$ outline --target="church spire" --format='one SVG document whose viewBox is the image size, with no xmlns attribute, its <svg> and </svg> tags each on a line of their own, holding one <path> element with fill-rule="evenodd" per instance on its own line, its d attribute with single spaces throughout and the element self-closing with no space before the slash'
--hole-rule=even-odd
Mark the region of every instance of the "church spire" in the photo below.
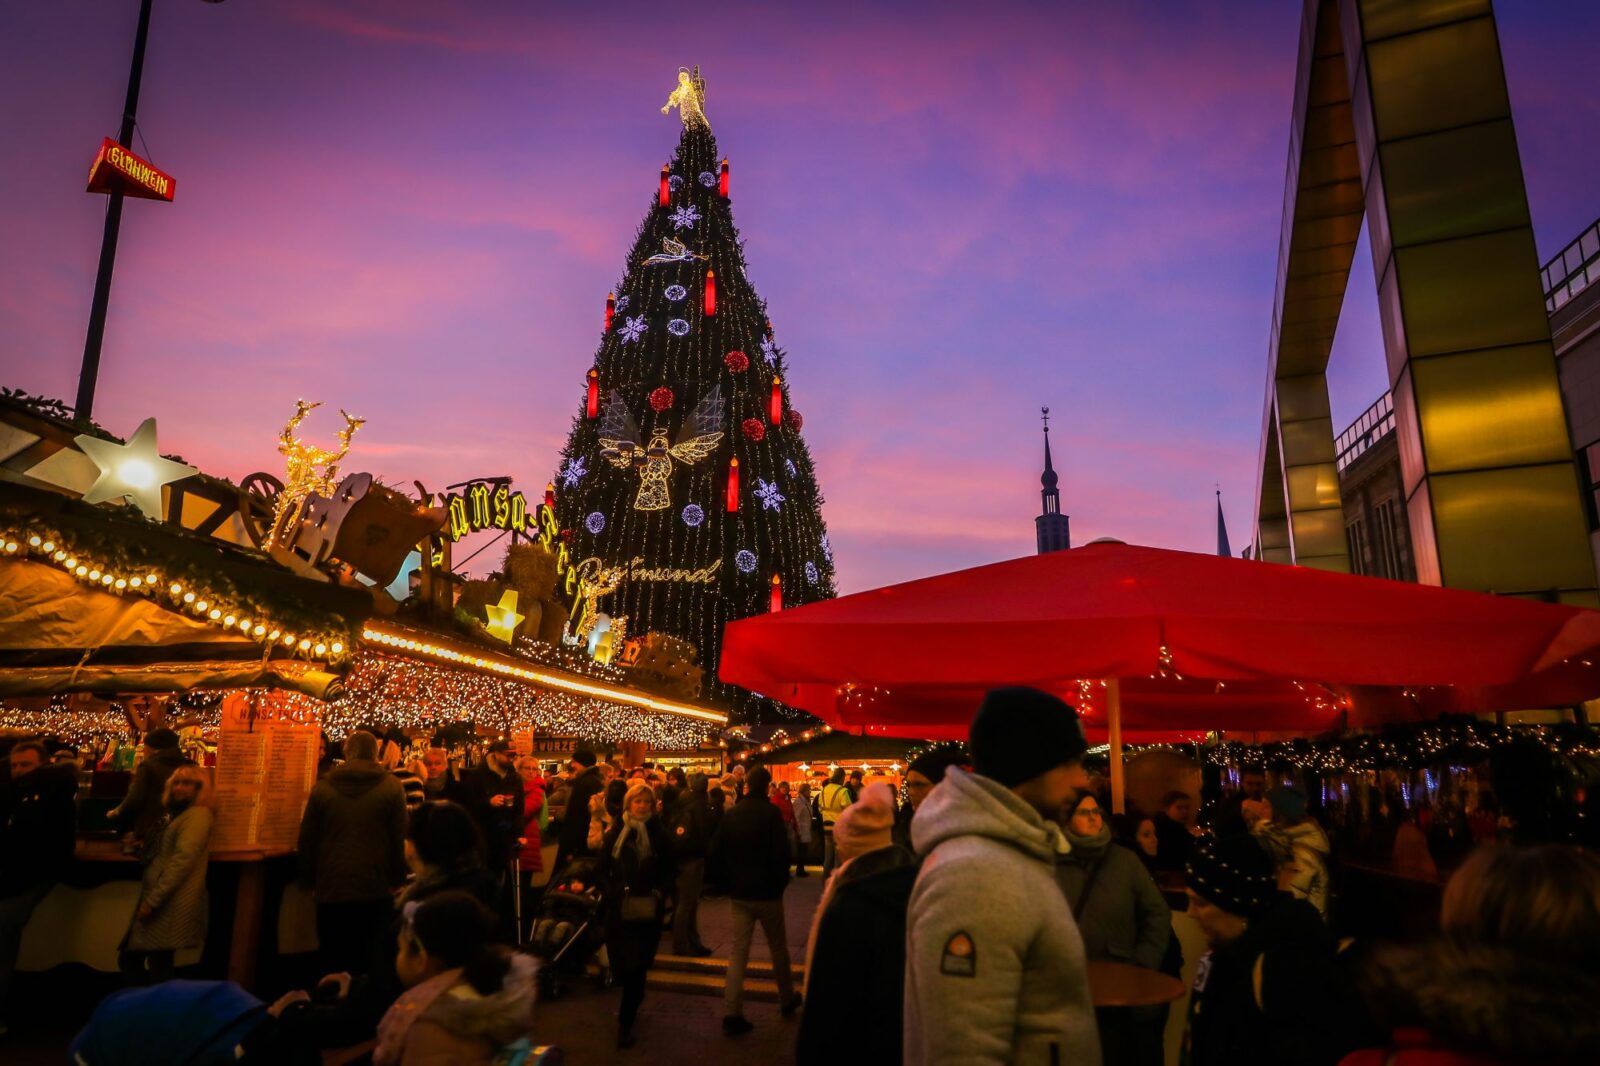
<svg viewBox="0 0 1600 1066">
<path fill-rule="evenodd" d="M 1037 549 L 1039 554 L 1070 548 L 1069 516 L 1061 513 L 1060 492 L 1058 486 L 1059 479 L 1053 467 L 1049 436 L 1050 408 L 1041 407 L 1044 438 L 1044 467 L 1041 479 L 1042 514 L 1036 519 L 1036 531 Z"/>
<path fill-rule="evenodd" d="M 1224 557 L 1233 557 L 1226 528 L 1224 515 L 1220 499 L 1220 487 L 1216 489 L 1217 507 L 1216 519 L 1217 523 L 1217 555 Z"/>
</svg>

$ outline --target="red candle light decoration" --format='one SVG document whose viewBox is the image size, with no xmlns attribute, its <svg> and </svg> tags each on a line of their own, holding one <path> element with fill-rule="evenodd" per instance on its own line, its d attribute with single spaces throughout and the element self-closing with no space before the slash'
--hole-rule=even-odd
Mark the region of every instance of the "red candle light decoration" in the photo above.
<svg viewBox="0 0 1600 1066">
<path fill-rule="evenodd" d="M 738 512 L 739 494 L 739 461 L 735 457 L 730 459 L 726 498 L 726 509 L 729 514 Z"/>
<path fill-rule="evenodd" d="M 544 501 L 546 507 L 553 510 L 555 505 L 555 487 L 553 482 L 548 482 L 545 490 Z"/>
<path fill-rule="evenodd" d="M 769 417 L 772 424 L 777 425 L 781 424 L 783 411 L 783 401 L 781 389 L 781 379 L 775 375 L 772 384 L 769 411 Z"/>
<path fill-rule="evenodd" d="M 719 174 L 718 187 L 718 191 L 720 196 L 726 200 L 729 196 L 729 165 L 728 161 L 725 157 L 721 162 Z"/>
<path fill-rule="evenodd" d="M 615 305 L 616 301 L 614 292 L 608 292 L 605 309 L 604 329 L 603 332 L 609 333 L 612 327 L 615 314 Z"/>
<path fill-rule="evenodd" d="M 598 374 L 597 370 L 592 368 L 588 373 L 587 378 L 586 416 L 590 419 L 597 418 L 599 413 L 599 395 Z"/>
<path fill-rule="evenodd" d="M 716 287 L 714 271 L 708 270 L 706 276 L 704 302 L 704 314 L 708 317 L 714 316 L 716 312 Z"/>
<path fill-rule="evenodd" d="M 670 164 L 663 164 L 660 177 L 659 200 L 659 206 L 664 208 L 669 206 L 670 202 L 670 189 L 669 178 Z"/>
<path fill-rule="evenodd" d="M 780 576 L 776 574 L 772 576 L 770 599 L 770 609 L 772 613 L 777 613 L 783 609 L 782 589 Z"/>
</svg>

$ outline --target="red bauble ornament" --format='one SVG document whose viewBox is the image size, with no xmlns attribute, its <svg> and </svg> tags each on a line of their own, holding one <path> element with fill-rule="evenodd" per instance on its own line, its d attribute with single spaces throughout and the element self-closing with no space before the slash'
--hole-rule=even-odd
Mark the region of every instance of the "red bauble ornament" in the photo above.
<svg viewBox="0 0 1600 1066">
<path fill-rule="evenodd" d="M 714 271 L 708 270 L 705 281 L 704 300 L 704 313 L 708 318 L 716 315 L 716 287 Z"/>
<path fill-rule="evenodd" d="M 759 419 L 751 418 L 744 420 L 741 424 L 741 429 L 745 437 L 753 442 L 758 442 L 764 439 L 766 428 Z"/>
<path fill-rule="evenodd" d="M 604 327 L 604 332 L 610 332 L 615 314 L 615 296 L 614 292 L 609 292 L 606 301 Z"/>
<path fill-rule="evenodd" d="M 663 386 L 652 391 L 649 396 L 649 403 L 653 410 L 662 412 L 672 407 L 675 401 L 674 393 L 671 389 Z"/>
<path fill-rule="evenodd" d="M 670 165 L 664 164 L 661 170 L 659 194 L 659 206 L 664 208 L 670 206 L 670 190 L 669 177 Z"/>
<path fill-rule="evenodd" d="M 783 401 L 781 389 L 781 379 L 775 376 L 772 383 L 769 406 L 769 417 L 772 424 L 777 426 L 781 423 L 783 411 Z"/>
<path fill-rule="evenodd" d="M 794 432 L 799 432 L 803 427 L 803 418 L 798 411 L 791 409 L 785 414 L 785 422 L 788 428 Z"/>
<path fill-rule="evenodd" d="M 599 416 L 599 396 L 598 373 L 594 368 L 588 372 L 587 379 L 586 412 L 587 418 L 593 419 Z"/>
<path fill-rule="evenodd" d="M 741 373 L 747 370 L 750 364 L 749 358 L 744 352 L 736 350 L 728 352 L 724 360 L 725 364 L 730 372 Z"/>
<path fill-rule="evenodd" d="M 721 161 L 718 185 L 719 195 L 726 200 L 729 196 L 729 167 L 728 160 L 725 158 Z"/>
<path fill-rule="evenodd" d="M 739 492 L 739 462 L 735 457 L 730 459 L 726 497 L 726 509 L 729 514 L 738 512 Z"/>
<path fill-rule="evenodd" d="M 770 605 L 771 612 L 776 613 L 783 609 L 782 589 L 780 575 L 774 574 L 771 584 Z"/>
</svg>

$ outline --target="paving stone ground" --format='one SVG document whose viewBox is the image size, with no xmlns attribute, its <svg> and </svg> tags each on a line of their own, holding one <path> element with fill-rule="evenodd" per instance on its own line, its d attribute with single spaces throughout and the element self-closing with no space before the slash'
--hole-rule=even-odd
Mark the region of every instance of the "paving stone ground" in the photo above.
<svg viewBox="0 0 1600 1066">
<path fill-rule="evenodd" d="M 540 1006 L 535 1039 L 561 1046 L 574 1066 L 636 1061 L 654 1066 L 753 1066 L 788 1066 L 793 1062 L 798 1019 L 782 1019 L 775 1004 L 746 1002 L 745 1013 L 756 1029 L 746 1036 L 731 1039 L 721 1034 L 722 1004 L 720 997 L 648 991 L 636 1031 L 640 1043 L 630 1051 L 619 1051 L 614 1047 L 620 990 L 600 990 L 595 982 L 579 981 L 559 1000 Z M 792 960 L 802 961 L 810 921 L 820 897 L 822 878 L 816 876 L 793 880 L 785 896 L 786 930 Z M 727 899 L 710 899 L 702 902 L 700 921 L 702 940 L 717 956 L 726 957 L 732 945 L 731 908 Z M 751 959 L 771 960 L 763 935 L 756 931 Z"/>
</svg>

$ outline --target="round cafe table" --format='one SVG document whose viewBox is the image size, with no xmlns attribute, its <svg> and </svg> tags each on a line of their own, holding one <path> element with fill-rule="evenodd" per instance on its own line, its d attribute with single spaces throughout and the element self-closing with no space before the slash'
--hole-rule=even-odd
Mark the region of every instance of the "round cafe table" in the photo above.
<svg viewBox="0 0 1600 1066">
<path fill-rule="evenodd" d="M 1089 960 L 1087 967 L 1093 1005 L 1097 1007 L 1122 1007 L 1149 1006 L 1172 1002 L 1184 996 L 1185 986 L 1181 981 L 1164 973 L 1125 963 L 1107 960 Z"/>
</svg>

